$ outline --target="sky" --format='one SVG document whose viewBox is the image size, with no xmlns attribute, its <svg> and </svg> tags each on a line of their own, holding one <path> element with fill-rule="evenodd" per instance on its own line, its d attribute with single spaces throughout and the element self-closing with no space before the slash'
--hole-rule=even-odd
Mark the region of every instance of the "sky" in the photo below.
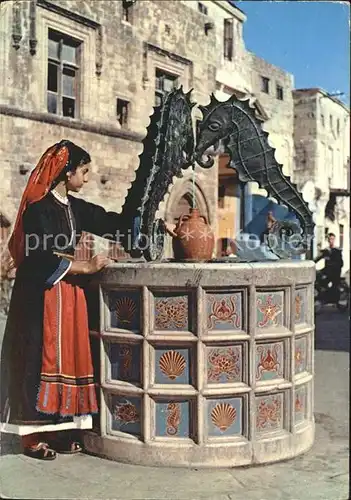
<svg viewBox="0 0 351 500">
<path fill-rule="evenodd" d="M 350 8 L 347 2 L 327 1 L 301 1 L 293 0 L 287 1 L 244 0 L 235 2 L 236 6 L 246 13 L 247 19 L 244 25 L 244 39 L 246 48 L 271 63 L 285 70 L 294 75 L 295 88 L 320 87 L 330 93 L 342 92 L 346 95 L 338 98 L 347 104 L 350 105 L 350 47 L 349 24 Z"/>
</svg>

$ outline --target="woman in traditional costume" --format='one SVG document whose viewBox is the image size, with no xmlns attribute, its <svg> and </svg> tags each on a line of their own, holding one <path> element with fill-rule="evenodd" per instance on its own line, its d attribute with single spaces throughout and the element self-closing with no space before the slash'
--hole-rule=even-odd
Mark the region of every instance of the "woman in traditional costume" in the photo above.
<svg viewBox="0 0 351 500">
<path fill-rule="evenodd" d="M 1 409 L 2 430 L 22 436 L 24 452 L 33 457 L 48 460 L 54 459 L 57 453 L 76 453 L 82 449 L 78 441 L 72 438 L 72 430 L 92 428 L 92 415 L 98 412 L 89 339 L 87 308 L 83 289 L 74 275 L 94 274 L 110 263 L 107 258 L 99 255 L 88 261 L 74 261 L 74 252 L 82 230 L 101 236 L 115 235 L 117 231 L 128 231 L 129 227 L 119 214 L 106 211 L 101 207 L 68 194 L 69 190 L 77 193 L 88 180 L 90 157 L 88 153 L 71 142 L 64 140 L 48 149 L 42 157 L 30 177 L 22 198 L 9 248 L 17 271 L 2 348 Z"/>
</svg>

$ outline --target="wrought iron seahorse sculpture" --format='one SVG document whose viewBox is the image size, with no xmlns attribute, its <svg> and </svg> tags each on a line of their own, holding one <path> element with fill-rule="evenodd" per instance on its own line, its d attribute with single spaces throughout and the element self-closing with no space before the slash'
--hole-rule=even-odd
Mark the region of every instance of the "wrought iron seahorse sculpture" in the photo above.
<svg viewBox="0 0 351 500">
<path fill-rule="evenodd" d="M 249 105 L 249 100 L 241 101 L 234 95 L 224 102 L 219 102 L 212 93 L 210 105 L 199 107 L 203 115 L 203 120 L 198 123 L 198 134 L 195 155 L 196 162 L 203 168 L 210 168 L 215 161 L 209 156 L 204 160 L 205 153 L 212 145 L 215 149 L 221 140 L 230 158 L 230 166 L 236 170 L 240 181 L 244 183 L 254 181 L 267 191 L 269 197 L 273 197 L 280 203 L 284 204 L 290 211 L 294 212 L 301 224 L 302 232 L 298 224 L 291 221 L 276 221 L 270 227 L 267 241 L 271 250 L 282 259 L 306 252 L 313 236 L 314 225 L 311 211 L 296 187 L 282 171 L 282 165 L 277 162 L 274 155 L 275 149 L 268 144 L 268 133 L 262 130 L 260 121 L 255 114 L 255 110 Z M 285 246 L 287 237 L 293 245 Z"/>
<path fill-rule="evenodd" d="M 154 113 L 150 118 L 150 123 L 147 129 L 147 134 L 143 142 L 143 151 L 139 157 L 140 159 L 139 167 L 136 172 L 136 177 L 128 191 L 126 199 L 122 209 L 122 215 L 129 219 L 132 215 L 137 222 L 135 232 L 132 236 L 132 246 L 126 235 L 122 240 L 122 244 L 127 252 L 133 257 L 137 258 L 143 256 L 149 261 L 159 259 L 163 254 L 165 231 L 163 221 L 155 218 L 159 205 L 164 198 L 173 180 L 173 176 L 182 177 L 182 169 L 188 168 L 193 161 L 194 145 L 194 139 L 191 110 L 195 104 L 190 101 L 191 90 L 186 95 L 181 87 L 169 93 L 163 105 L 154 108 Z"/>
</svg>

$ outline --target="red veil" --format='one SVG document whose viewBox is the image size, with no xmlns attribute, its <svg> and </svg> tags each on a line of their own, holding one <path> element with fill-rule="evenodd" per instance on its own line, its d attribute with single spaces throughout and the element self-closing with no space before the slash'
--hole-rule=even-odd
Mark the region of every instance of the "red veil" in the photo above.
<svg viewBox="0 0 351 500">
<path fill-rule="evenodd" d="M 53 182 L 62 171 L 67 164 L 69 159 L 69 149 L 59 143 L 51 147 L 44 153 L 39 162 L 31 174 L 21 200 L 13 232 L 9 241 L 8 247 L 16 268 L 20 265 L 24 257 L 24 238 L 22 217 L 28 205 L 41 200 L 48 193 Z"/>
</svg>

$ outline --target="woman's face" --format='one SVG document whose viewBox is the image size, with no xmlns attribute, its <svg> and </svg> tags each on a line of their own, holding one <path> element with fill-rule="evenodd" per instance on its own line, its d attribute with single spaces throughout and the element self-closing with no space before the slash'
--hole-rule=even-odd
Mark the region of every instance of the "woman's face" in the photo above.
<svg viewBox="0 0 351 500">
<path fill-rule="evenodd" d="M 85 165 L 78 166 L 75 172 L 67 172 L 67 182 L 66 186 L 68 191 L 79 192 L 83 185 L 88 182 L 89 178 L 89 164 L 83 164 Z"/>
</svg>

